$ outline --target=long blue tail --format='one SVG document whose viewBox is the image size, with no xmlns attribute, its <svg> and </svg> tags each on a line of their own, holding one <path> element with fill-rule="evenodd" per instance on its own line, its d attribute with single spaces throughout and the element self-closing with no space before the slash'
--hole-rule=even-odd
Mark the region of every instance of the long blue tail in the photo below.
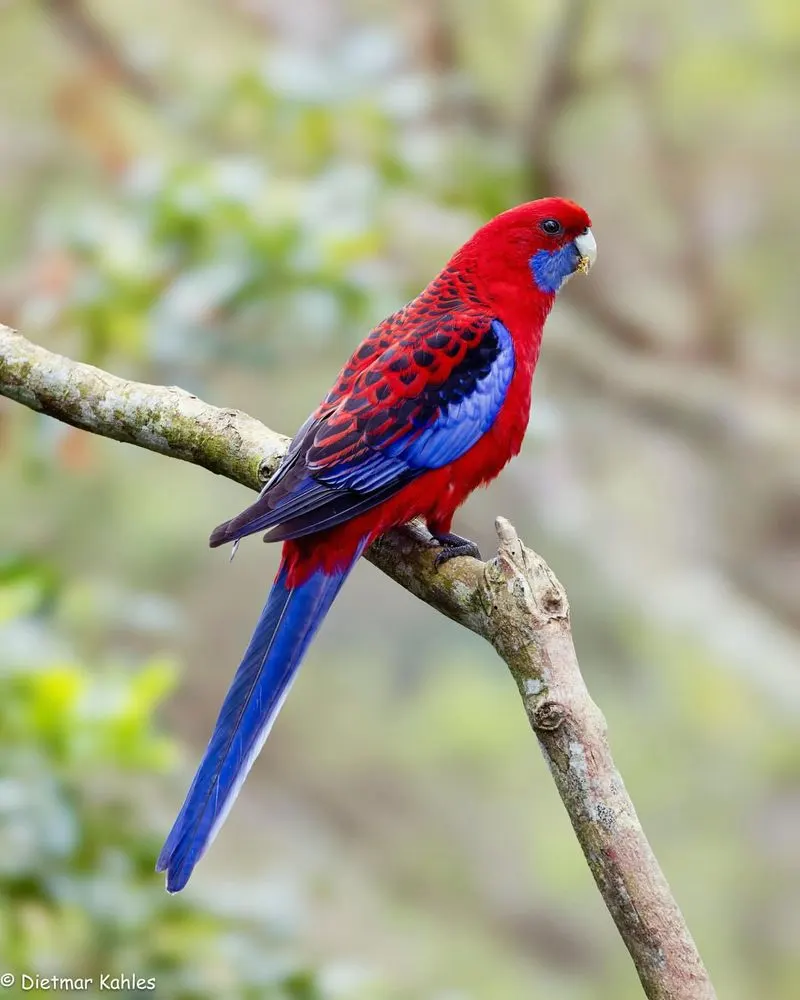
<svg viewBox="0 0 800 1000">
<path fill-rule="evenodd" d="M 317 571 L 297 587 L 287 587 L 287 567 L 282 564 L 252 637 L 223 704 L 212 736 L 183 805 L 157 861 L 156 871 L 166 871 L 166 887 L 169 892 L 178 892 L 186 885 L 195 866 L 218 832 L 235 800 L 249 770 L 258 754 L 287 695 L 304 653 L 352 567 L 353 563 L 332 575 Z"/>
</svg>

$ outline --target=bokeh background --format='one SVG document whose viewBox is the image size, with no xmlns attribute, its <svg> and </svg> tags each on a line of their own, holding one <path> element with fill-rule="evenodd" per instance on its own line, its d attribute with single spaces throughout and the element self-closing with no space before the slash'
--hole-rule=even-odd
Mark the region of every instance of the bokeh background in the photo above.
<svg viewBox="0 0 800 1000">
<path fill-rule="evenodd" d="M 372 324 L 414 294 L 485 218 L 530 196 L 567 194 L 589 207 L 601 252 L 596 270 L 567 288 L 548 326 L 525 449 L 499 482 L 467 504 L 458 526 L 491 552 L 493 516 L 507 514 L 568 586 L 583 673 L 609 721 L 613 749 L 642 819 L 715 980 L 727 1000 L 800 997 L 800 365 L 797 348 L 799 184 L 800 7 L 792 0 L 607 0 L 461 0 L 202 0 L 4 0 L 0 6 L 0 319 L 56 350 L 140 380 L 179 384 L 220 405 L 239 407 L 290 434 L 320 398 L 346 354 Z M 185 464 L 82 434 L 0 399 L 0 964 L 16 972 L 98 977 L 104 971 L 157 977 L 158 997 L 261 997 L 297 1000 L 478 1000 L 639 998 L 641 988 L 583 862 L 506 670 L 485 645 L 361 565 L 339 600 L 226 827 L 182 896 L 168 898 L 152 868 L 273 574 L 278 552 L 251 541 L 233 563 L 205 546 L 209 529 L 250 501 L 246 491 Z"/>
</svg>

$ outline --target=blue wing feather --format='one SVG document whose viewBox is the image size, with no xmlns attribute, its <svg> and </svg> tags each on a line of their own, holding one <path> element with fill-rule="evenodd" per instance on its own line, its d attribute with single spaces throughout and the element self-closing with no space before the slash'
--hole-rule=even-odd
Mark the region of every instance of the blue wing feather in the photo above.
<svg viewBox="0 0 800 1000">
<path fill-rule="evenodd" d="M 409 466 L 402 456 L 394 457 L 388 452 L 375 451 L 366 457 L 320 475 L 319 480 L 330 486 L 349 489 L 361 492 L 367 492 L 378 489 L 409 471 Z"/>
</svg>

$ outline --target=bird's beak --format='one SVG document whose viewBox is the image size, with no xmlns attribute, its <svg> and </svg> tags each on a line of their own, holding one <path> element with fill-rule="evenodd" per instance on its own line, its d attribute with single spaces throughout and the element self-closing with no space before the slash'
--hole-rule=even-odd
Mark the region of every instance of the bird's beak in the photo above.
<svg viewBox="0 0 800 1000">
<path fill-rule="evenodd" d="M 577 269 L 586 275 L 595 262 L 597 257 L 597 244 L 591 229 L 587 228 L 585 231 L 575 238 L 574 243 L 579 256 Z"/>
</svg>

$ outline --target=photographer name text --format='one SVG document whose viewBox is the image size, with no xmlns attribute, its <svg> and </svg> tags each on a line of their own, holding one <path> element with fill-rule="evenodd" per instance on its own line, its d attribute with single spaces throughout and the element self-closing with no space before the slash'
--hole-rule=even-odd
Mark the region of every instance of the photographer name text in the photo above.
<svg viewBox="0 0 800 1000">
<path fill-rule="evenodd" d="M 156 978 L 117 973 L 106 973 L 93 977 L 72 977 L 52 975 L 48 976 L 23 973 L 18 975 L 8 972 L 0 974 L 0 988 L 8 989 L 15 986 L 23 992 L 43 991 L 82 992 L 92 989 L 100 991 L 114 992 L 156 990 Z"/>
</svg>

